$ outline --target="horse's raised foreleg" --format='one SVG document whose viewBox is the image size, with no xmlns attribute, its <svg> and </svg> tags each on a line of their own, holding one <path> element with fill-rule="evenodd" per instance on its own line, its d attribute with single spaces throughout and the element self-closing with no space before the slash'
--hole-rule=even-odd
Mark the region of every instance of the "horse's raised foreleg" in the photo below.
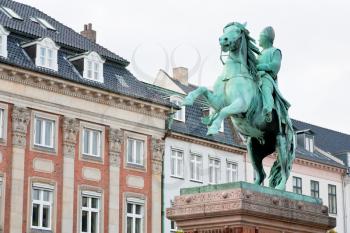
<svg viewBox="0 0 350 233">
<path fill-rule="evenodd" d="M 207 135 L 217 134 L 221 126 L 221 122 L 226 118 L 229 116 L 236 114 L 242 113 L 246 111 L 247 109 L 247 107 L 244 100 L 239 98 L 238 98 L 231 104 L 221 109 L 217 117 L 213 122 L 211 126 L 210 126 L 208 130 Z"/>
<path fill-rule="evenodd" d="M 191 106 L 198 97 L 202 95 L 207 101 L 209 105 L 218 111 L 221 107 L 222 105 L 219 98 L 205 87 L 200 87 L 195 90 L 189 93 L 183 102 L 183 105 L 187 106 Z"/>
</svg>

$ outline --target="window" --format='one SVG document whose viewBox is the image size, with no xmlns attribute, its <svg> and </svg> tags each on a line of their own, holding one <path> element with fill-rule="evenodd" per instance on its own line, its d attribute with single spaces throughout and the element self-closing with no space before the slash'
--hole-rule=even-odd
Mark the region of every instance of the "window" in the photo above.
<svg viewBox="0 0 350 233">
<path fill-rule="evenodd" d="M 178 150 L 173 149 L 171 153 L 171 175 L 177 177 L 183 178 L 183 165 L 184 161 L 183 152 L 184 151 Z"/>
<path fill-rule="evenodd" d="M 2 12 L 10 18 L 19 19 L 17 20 L 22 20 L 24 19 L 15 12 L 15 11 L 10 8 L 4 6 L 0 6 L 2 7 L 0 8 Z"/>
<path fill-rule="evenodd" d="M 238 175 L 238 171 L 237 173 L 238 168 L 237 164 L 232 162 L 227 162 L 227 182 L 235 182 L 239 179 L 237 177 Z"/>
<path fill-rule="evenodd" d="M 96 62 L 91 61 L 87 61 L 87 66 L 88 64 L 87 71 L 87 78 L 90 79 L 97 81 L 99 80 L 100 74 L 99 75 L 100 69 L 100 64 Z"/>
<path fill-rule="evenodd" d="M 89 52 L 89 53 L 78 56 L 70 60 L 72 61 L 84 58 L 84 63 L 83 78 L 85 78 L 91 80 L 100 82 L 104 82 L 103 73 L 103 68 L 104 60 L 95 52 Z"/>
<path fill-rule="evenodd" d="M 170 232 L 172 233 L 176 233 L 178 229 L 177 228 L 176 222 L 175 221 L 171 221 L 170 224 Z"/>
<path fill-rule="evenodd" d="M 310 182 L 311 192 L 311 196 L 317 198 L 319 198 L 319 182 L 317 181 L 311 180 Z"/>
<path fill-rule="evenodd" d="M 143 228 L 144 216 L 144 210 L 143 204 L 135 202 L 129 201 L 127 201 L 127 214 L 126 225 L 127 225 L 126 229 L 126 233 L 142 233 L 144 232 Z"/>
<path fill-rule="evenodd" d="M 98 194 L 96 195 L 87 191 L 83 191 L 82 193 L 81 200 L 81 222 L 80 220 L 81 228 L 81 233 L 98 233 L 100 230 L 100 195 Z"/>
<path fill-rule="evenodd" d="M 132 138 L 128 138 L 127 143 L 127 163 L 141 166 L 144 166 L 144 141 L 142 140 Z"/>
<path fill-rule="evenodd" d="M 39 47 L 40 51 L 39 58 L 39 62 L 38 66 L 40 66 L 48 68 L 54 69 L 54 53 L 53 49 L 41 47 Z"/>
<path fill-rule="evenodd" d="M 298 194 L 302 194 L 302 179 L 299 177 L 293 177 L 293 192 Z"/>
<path fill-rule="evenodd" d="M 83 130 L 83 155 L 98 157 L 101 157 L 102 137 L 101 138 L 102 133 L 101 131 L 89 128 L 84 127 Z"/>
<path fill-rule="evenodd" d="M 32 190 L 32 194 L 31 217 L 31 227 L 36 229 L 49 230 L 51 229 L 51 225 L 53 200 L 53 186 L 44 184 L 33 184 Z"/>
<path fill-rule="evenodd" d="M 56 31 L 54 30 L 56 30 L 49 22 L 44 19 L 40 18 L 37 17 L 36 19 L 39 24 L 45 28 L 52 30 Z"/>
<path fill-rule="evenodd" d="M 1 24 L 0 27 L 0 56 L 7 58 L 8 53 L 7 50 L 7 37 L 9 34 L 9 33 Z"/>
<path fill-rule="evenodd" d="M 5 137 L 5 110 L 0 108 L 0 139 L 4 139 Z"/>
<path fill-rule="evenodd" d="M 203 167 L 202 156 L 197 154 L 191 154 L 190 167 L 190 175 L 191 173 L 190 179 L 194 181 L 197 181 L 202 182 L 202 173 Z"/>
<path fill-rule="evenodd" d="M 314 149 L 314 143 L 313 136 L 305 135 L 305 149 L 308 151 L 313 153 Z"/>
<path fill-rule="evenodd" d="M 53 148 L 54 148 L 55 127 L 55 123 L 53 120 L 47 119 L 41 117 L 35 116 L 34 121 L 35 128 L 34 131 L 34 145 L 42 147 Z"/>
<path fill-rule="evenodd" d="M 221 164 L 219 159 L 210 158 L 209 161 L 209 183 L 212 184 L 216 184 L 220 183 L 221 177 L 220 168 Z"/>
<path fill-rule="evenodd" d="M 180 107 L 182 108 L 181 109 L 176 111 L 174 115 L 174 119 L 176 120 L 185 122 L 185 106 L 180 106 L 182 105 L 182 98 L 177 96 L 172 96 L 170 99 L 171 102 L 179 106 Z"/>
<path fill-rule="evenodd" d="M 336 186 L 334 185 L 330 185 L 329 183 L 328 188 L 328 203 L 329 213 L 333 214 L 337 214 L 337 199 Z"/>
</svg>

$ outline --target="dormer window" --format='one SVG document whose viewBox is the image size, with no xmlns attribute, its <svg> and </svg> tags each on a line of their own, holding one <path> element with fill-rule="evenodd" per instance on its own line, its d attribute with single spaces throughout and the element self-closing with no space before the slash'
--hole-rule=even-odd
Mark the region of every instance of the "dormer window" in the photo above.
<svg viewBox="0 0 350 233">
<path fill-rule="evenodd" d="M 82 54 L 72 57 L 69 59 L 78 71 L 83 77 L 83 78 L 103 83 L 104 82 L 103 73 L 103 65 L 105 61 L 95 52 L 90 52 Z"/>
<path fill-rule="evenodd" d="M 10 8 L 3 6 L 0 7 L 0 8 L 3 13 L 10 18 L 19 19 L 17 20 L 22 20 L 24 19 L 15 12 L 15 11 Z"/>
<path fill-rule="evenodd" d="M 31 42 L 27 43 L 21 46 L 27 51 L 27 52 L 30 57 L 35 61 L 36 66 L 47 68 L 56 71 L 58 71 L 58 66 L 57 57 L 59 46 L 57 46 L 53 40 L 49 38 L 44 38 Z"/>
<path fill-rule="evenodd" d="M 310 152 L 313 153 L 314 149 L 314 137 L 311 135 L 305 134 L 305 149 Z"/>
<path fill-rule="evenodd" d="M 180 121 L 185 122 L 185 106 L 180 106 L 182 105 L 183 99 L 181 97 L 177 96 L 171 96 L 170 98 L 170 102 L 171 102 L 179 106 L 180 107 L 182 108 L 181 109 L 176 111 L 176 113 L 174 115 L 174 119 Z"/>
<path fill-rule="evenodd" d="M 9 34 L 9 33 L 1 24 L 0 27 L 0 56 L 7 58 L 8 53 L 7 52 L 7 37 Z"/>
</svg>

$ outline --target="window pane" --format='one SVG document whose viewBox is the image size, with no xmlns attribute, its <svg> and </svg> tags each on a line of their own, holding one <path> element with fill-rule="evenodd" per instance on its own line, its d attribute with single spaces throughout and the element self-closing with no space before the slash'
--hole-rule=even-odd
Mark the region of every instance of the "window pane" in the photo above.
<svg viewBox="0 0 350 233">
<path fill-rule="evenodd" d="M 136 218 L 135 221 L 135 233 L 141 233 L 141 219 L 140 218 Z"/>
<path fill-rule="evenodd" d="M 176 159 L 175 158 L 171 158 L 171 175 L 177 175 L 175 172 Z"/>
<path fill-rule="evenodd" d="M 133 227 L 132 218 L 131 217 L 127 217 L 127 233 L 135 233 L 133 231 Z"/>
<path fill-rule="evenodd" d="M 52 192 L 45 190 L 41 191 L 43 192 L 43 200 L 49 202 L 50 200 L 50 193 Z"/>
<path fill-rule="evenodd" d="M 0 109 L 0 138 L 3 138 L 4 136 L 4 109 Z M 0 46 L 1 48 L 1 44 Z"/>
<path fill-rule="evenodd" d="M 32 226 L 39 226 L 39 218 L 40 212 L 39 214 L 40 208 L 39 204 L 33 204 L 32 213 Z"/>
<path fill-rule="evenodd" d="M 93 208 L 97 209 L 98 207 L 98 198 L 91 198 L 91 208 Z"/>
<path fill-rule="evenodd" d="M 140 141 L 136 141 L 136 163 L 139 164 L 143 164 L 143 160 L 142 156 L 143 156 L 142 146 L 142 142 Z"/>
<path fill-rule="evenodd" d="M 33 195 L 32 193 L 33 197 L 33 200 L 39 200 L 39 190 L 35 189 L 33 189 Z"/>
<path fill-rule="evenodd" d="M 88 207 L 88 198 L 86 197 L 82 197 L 82 206 L 84 207 Z"/>
<path fill-rule="evenodd" d="M 84 146 L 83 144 L 83 153 L 88 154 L 89 154 L 89 132 L 90 134 L 89 130 L 85 129 L 84 128 L 83 137 L 84 137 L 83 142 Z"/>
<path fill-rule="evenodd" d="M 129 203 L 127 205 L 127 213 L 133 213 L 133 205 Z"/>
<path fill-rule="evenodd" d="M 41 139 L 42 135 L 41 137 L 42 129 L 42 120 L 38 118 L 36 118 L 35 121 L 35 144 L 41 144 Z"/>
<path fill-rule="evenodd" d="M 127 162 L 134 162 L 132 157 L 133 153 L 133 144 L 134 140 L 130 139 L 128 139 L 128 157 Z"/>
<path fill-rule="evenodd" d="M 45 145 L 48 146 L 52 146 L 53 140 L 52 136 L 54 135 L 52 133 L 53 129 L 53 124 L 55 124 L 51 121 L 46 121 L 45 128 Z"/>
<path fill-rule="evenodd" d="M 178 163 L 177 166 L 177 175 L 181 177 L 183 176 L 183 168 L 182 167 L 183 163 L 182 160 L 183 162 L 182 158 L 178 158 L 177 163 Z"/>
<path fill-rule="evenodd" d="M 136 205 L 136 209 L 135 213 L 140 215 L 141 214 L 141 210 L 142 206 L 140 205 Z"/>
<path fill-rule="evenodd" d="M 48 228 L 50 224 L 49 222 L 50 220 L 50 206 L 46 205 L 44 205 L 43 208 L 42 226 L 43 227 L 44 227 Z"/>
<path fill-rule="evenodd" d="M 98 226 L 98 213 L 94 212 L 92 212 L 91 215 L 91 233 L 97 233 L 98 231 L 97 232 Z"/>
<path fill-rule="evenodd" d="M 95 155 L 99 155 L 98 151 L 99 139 L 99 132 L 97 131 L 92 131 L 92 154 Z"/>
<path fill-rule="evenodd" d="M 82 215 L 81 228 L 82 232 L 88 232 L 88 212 L 86 211 L 82 211 Z"/>
</svg>

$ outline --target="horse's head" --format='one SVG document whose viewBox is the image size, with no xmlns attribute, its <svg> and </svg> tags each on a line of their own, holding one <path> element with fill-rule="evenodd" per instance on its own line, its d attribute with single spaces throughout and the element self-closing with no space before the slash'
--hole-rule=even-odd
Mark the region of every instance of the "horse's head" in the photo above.
<svg viewBox="0 0 350 233">
<path fill-rule="evenodd" d="M 224 52 L 232 52 L 238 49 L 240 44 L 242 40 L 242 37 L 245 29 L 245 25 L 234 22 L 226 25 L 223 30 L 223 35 L 219 38 L 219 42 L 222 50 Z"/>
</svg>

